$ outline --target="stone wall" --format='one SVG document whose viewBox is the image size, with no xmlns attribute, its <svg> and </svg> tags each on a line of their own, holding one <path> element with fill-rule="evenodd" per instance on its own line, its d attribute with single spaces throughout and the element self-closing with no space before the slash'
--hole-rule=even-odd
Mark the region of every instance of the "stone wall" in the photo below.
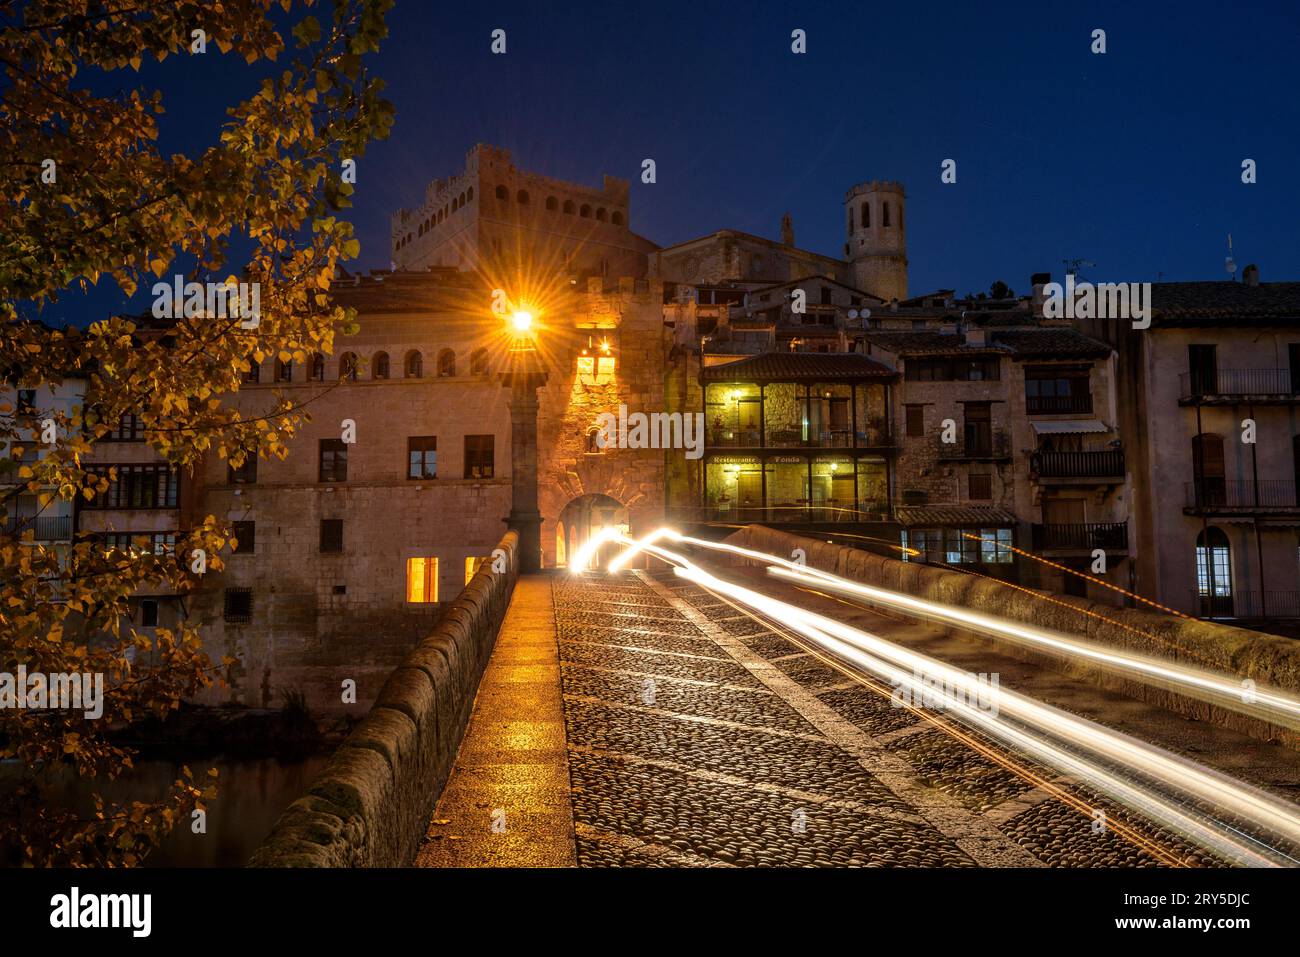
<svg viewBox="0 0 1300 957">
<path fill-rule="evenodd" d="M 795 547 L 805 549 L 807 565 L 853 580 L 1087 639 L 1115 650 L 1151 655 L 1253 681 L 1260 689 L 1267 687 L 1293 694 L 1300 692 L 1300 644 L 1294 640 L 1210 622 L 1098 604 L 1079 599 L 1033 591 L 966 574 L 893 559 L 760 526 L 750 526 L 727 538 L 729 542 L 780 556 L 789 556 Z M 1300 733 L 1158 688 L 1071 663 L 1068 674 L 1186 716 L 1238 730 L 1250 736 L 1300 750 Z M 993 642 L 998 651 L 1020 659 L 1062 668 L 1060 662 L 1008 642 Z"/>
<path fill-rule="evenodd" d="M 253 854 L 251 867 L 392 867 L 410 864 L 453 764 L 469 718 L 479 681 L 493 648 L 517 581 L 516 534 L 510 531 L 497 546 L 508 554 L 508 571 L 495 574 L 486 562 L 457 598 L 439 624 L 390 675 L 371 711 L 347 738 L 306 793 L 287 808 L 270 835 Z"/>
</svg>

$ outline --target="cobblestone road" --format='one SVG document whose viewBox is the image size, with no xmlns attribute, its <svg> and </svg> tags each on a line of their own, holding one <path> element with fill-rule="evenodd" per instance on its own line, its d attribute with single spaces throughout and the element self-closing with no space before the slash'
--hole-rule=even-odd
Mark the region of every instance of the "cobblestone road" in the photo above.
<svg viewBox="0 0 1300 957">
<path fill-rule="evenodd" d="M 1043 788 L 1002 767 L 993 748 L 973 734 L 965 744 L 913 711 L 893 707 L 885 695 L 852 680 L 765 626 L 667 571 L 619 576 L 556 577 L 553 582 L 578 865 L 589 866 L 1156 866 L 1162 861 L 1111 829 L 1095 829 L 1086 814 L 1055 796 L 1054 773 L 1023 764 L 1042 776 Z M 1158 843 L 1184 854 L 1174 841 Z"/>
</svg>

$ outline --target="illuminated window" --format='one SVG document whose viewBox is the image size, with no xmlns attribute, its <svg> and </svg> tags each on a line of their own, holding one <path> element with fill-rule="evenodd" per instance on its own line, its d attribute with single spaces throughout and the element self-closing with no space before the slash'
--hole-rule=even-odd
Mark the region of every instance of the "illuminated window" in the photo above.
<svg viewBox="0 0 1300 957">
<path fill-rule="evenodd" d="M 595 357 L 584 353 L 577 358 L 577 367 L 579 375 L 594 375 L 595 371 Z"/>
<path fill-rule="evenodd" d="M 465 558 L 465 584 L 469 584 L 476 572 L 483 563 L 489 560 L 487 556 L 470 556 Z"/>
<path fill-rule="evenodd" d="M 438 559 L 434 557 L 413 557 L 406 560 L 406 602 L 411 603 L 436 603 L 438 599 Z"/>
</svg>

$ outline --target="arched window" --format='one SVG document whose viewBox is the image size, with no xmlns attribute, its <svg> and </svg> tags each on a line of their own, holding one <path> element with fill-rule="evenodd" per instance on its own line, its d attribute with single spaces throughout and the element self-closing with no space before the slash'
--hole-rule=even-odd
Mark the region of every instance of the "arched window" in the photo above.
<svg viewBox="0 0 1300 957">
<path fill-rule="evenodd" d="M 524 190 L 519 190 L 516 196 L 516 200 L 519 205 L 528 205 L 530 200 L 528 192 Z"/>
<path fill-rule="evenodd" d="M 465 202 L 472 202 L 473 198 L 473 187 L 471 186 L 466 190 L 465 197 Z"/>
<path fill-rule="evenodd" d="M 406 356 L 404 366 L 404 373 L 406 378 L 419 378 L 423 376 L 422 363 L 422 354 L 417 350 L 412 350 Z"/>
<path fill-rule="evenodd" d="M 508 189 L 503 185 L 498 185 L 495 190 L 495 195 L 498 200 L 504 201 L 508 201 Z"/>
<path fill-rule="evenodd" d="M 457 208 L 463 208 L 466 203 L 466 196 L 463 191 L 459 196 L 457 200 Z"/>
<path fill-rule="evenodd" d="M 484 375 L 488 374 L 487 349 L 480 348 L 473 351 L 471 355 L 471 375 Z"/>
<path fill-rule="evenodd" d="M 591 207 L 587 204 L 583 204 L 580 208 L 579 213 L 580 217 L 585 218 L 590 218 L 591 214 Z"/>
<path fill-rule="evenodd" d="M 292 370 L 293 364 L 292 359 L 286 361 L 276 358 L 274 365 L 274 376 L 276 382 L 292 382 Z"/>
<path fill-rule="evenodd" d="M 558 200 L 553 196 L 548 196 L 545 201 L 545 210 L 553 212 L 558 210 Z"/>
<path fill-rule="evenodd" d="M 851 235 L 854 228 L 854 219 L 853 208 L 850 206 L 848 210 L 848 215 L 847 232 Z"/>
<path fill-rule="evenodd" d="M 886 228 L 890 228 L 890 208 L 887 201 L 882 204 L 882 227 Z"/>
<path fill-rule="evenodd" d="M 605 208 L 601 207 L 597 208 L 595 218 L 599 221 L 603 222 L 606 221 L 607 215 Z"/>
<path fill-rule="evenodd" d="M 585 436 L 585 442 L 584 451 L 588 454 L 599 454 L 602 450 L 598 441 L 600 430 L 594 427 L 588 430 Z"/>
<path fill-rule="evenodd" d="M 1200 615 L 1208 617 L 1227 617 L 1233 615 L 1233 596 L 1231 554 L 1229 540 L 1223 530 L 1216 527 L 1209 527 L 1197 534 L 1196 547 L 1197 588 Z"/>
<path fill-rule="evenodd" d="M 453 350 L 445 349 L 438 353 L 437 362 L 437 377 L 452 377 L 456 375 L 455 354 Z"/>
<path fill-rule="evenodd" d="M 563 205 L 563 212 L 569 215 L 573 215 L 575 211 L 575 203 L 571 200 L 566 200 Z"/>
<path fill-rule="evenodd" d="M 1193 467 L 1195 502 L 1198 507 L 1222 506 L 1226 504 L 1227 490 L 1226 486 L 1223 439 L 1218 434 L 1202 434 L 1193 437 Z"/>
<path fill-rule="evenodd" d="M 242 374 L 242 381 L 245 383 L 257 383 L 260 379 L 260 365 L 254 356 L 250 354 L 246 358 L 250 368 Z"/>
<path fill-rule="evenodd" d="M 308 381 L 324 381 L 325 373 L 325 357 L 320 353 L 313 353 L 309 361 L 308 370 Z"/>
<path fill-rule="evenodd" d="M 340 356 L 339 367 L 339 376 L 340 380 L 347 380 L 356 381 L 358 377 L 358 361 L 356 355 L 350 352 L 346 352 Z"/>
<path fill-rule="evenodd" d="M 624 217 L 621 211 L 616 211 L 612 212 L 611 221 L 614 225 L 620 226 L 624 224 Z"/>
<path fill-rule="evenodd" d="M 868 202 L 863 202 L 861 205 L 861 215 L 860 220 L 862 228 L 867 229 L 871 227 L 870 206 Z"/>
<path fill-rule="evenodd" d="M 386 352 L 380 351 L 372 358 L 372 379 L 388 379 L 390 376 L 390 368 L 389 357 Z"/>
</svg>

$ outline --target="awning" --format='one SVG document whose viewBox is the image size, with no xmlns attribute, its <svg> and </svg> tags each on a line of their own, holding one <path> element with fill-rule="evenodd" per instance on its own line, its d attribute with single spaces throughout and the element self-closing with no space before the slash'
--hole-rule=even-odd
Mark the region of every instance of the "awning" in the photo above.
<svg viewBox="0 0 1300 957">
<path fill-rule="evenodd" d="M 938 504 L 922 506 L 898 506 L 895 510 L 898 522 L 905 527 L 941 526 L 946 527 L 1000 527 L 1015 526 L 1018 522 L 1015 514 L 1001 507 L 989 505 L 961 505 Z"/>
<path fill-rule="evenodd" d="M 1100 419 L 1082 420 L 1032 421 L 1031 425 L 1037 435 L 1054 434 L 1103 433 L 1111 431 Z"/>
</svg>

